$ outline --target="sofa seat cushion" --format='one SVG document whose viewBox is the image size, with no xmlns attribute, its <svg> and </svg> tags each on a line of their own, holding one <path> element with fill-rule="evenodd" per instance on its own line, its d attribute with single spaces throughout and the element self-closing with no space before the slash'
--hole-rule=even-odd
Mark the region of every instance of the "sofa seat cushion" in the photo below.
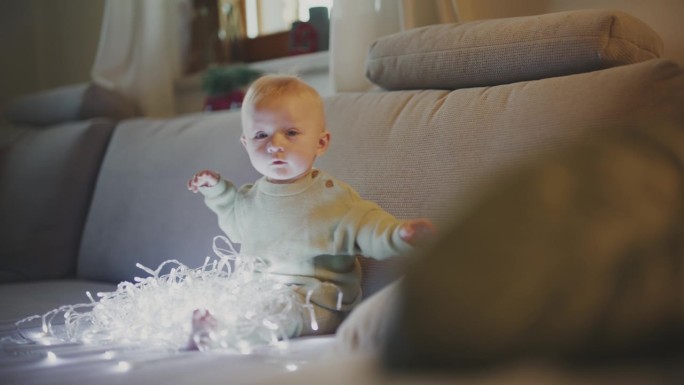
<svg viewBox="0 0 684 385">
<path fill-rule="evenodd" d="M 70 344 L 47 346 L 8 346 L 0 352 L 0 378 L 3 384 L 39 384 L 62 385 L 87 384 L 108 385 L 137 384 L 187 384 L 204 385 L 227 384 L 235 385 L 278 384 L 287 383 L 294 372 L 335 359 L 328 354 L 334 344 L 333 336 L 316 336 L 293 339 L 276 352 L 268 351 L 245 355 L 228 351 L 174 351 L 138 348 L 123 348 L 119 343 L 111 346 L 75 345 Z M 47 351 L 53 352 L 57 359 L 52 362 L 44 358 Z M 315 383 L 321 383 L 319 376 Z"/>
<path fill-rule="evenodd" d="M 112 292 L 117 288 L 115 284 L 84 280 L 75 280 L 65 279 L 63 280 L 49 280 L 30 282 L 11 283 L 0 285 L 0 321 L 4 322 L 21 319 L 35 315 L 42 315 L 49 311 L 65 305 L 71 305 L 91 302 L 86 295 L 87 290 L 97 300 L 97 292 Z M 22 323 L 22 326 L 40 326 L 40 320 Z M 60 318 L 56 317 L 55 322 L 60 323 Z"/>
<path fill-rule="evenodd" d="M 638 19 L 624 12 L 605 10 L 580 10 L 521 17 L 483 20 L 452 24 L 435 25 L 409 30 L 381 38 L 371 46 L 367 59 L 366 74 L 370 81 L 386 89 L 455 89 L 469 87 L 488 86 L 586 72 L 660 57 L 663 51 L 663 41 L 653 29 Z"/>
</svg>

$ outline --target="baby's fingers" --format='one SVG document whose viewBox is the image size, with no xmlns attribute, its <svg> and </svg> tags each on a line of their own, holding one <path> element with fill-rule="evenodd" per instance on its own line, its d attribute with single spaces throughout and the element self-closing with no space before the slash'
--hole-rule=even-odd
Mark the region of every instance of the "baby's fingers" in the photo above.
<svg viewBox="0 0 684 385">
<path fill-rule="evenodd" d="M 431 221 L 424 219 L 419 219 L 404 223 L 400 229 L 400 237 L 408 243 L 415 246 L 424 243 L 434 237 L 437 230 L 433 223 Z"/>
<path fill-rule="evenodd" d="M 187 181 L 187 186 L 188 190 L 193 191 L 191 192 L 196 193 L 198 192 L 197 181 L 197 176 L 194 176 Z"/>
<path fill-rule="evenodd" d="M 188 189 L 194 193 L 198 192 L 200 187 L 211 187 L 215 186 L 218 182 L 220 178 L 219 174 L 210 170 L 203 170 L 196 173 L 193 177 L 188 180 L 187 185 Z"/>
</svg>

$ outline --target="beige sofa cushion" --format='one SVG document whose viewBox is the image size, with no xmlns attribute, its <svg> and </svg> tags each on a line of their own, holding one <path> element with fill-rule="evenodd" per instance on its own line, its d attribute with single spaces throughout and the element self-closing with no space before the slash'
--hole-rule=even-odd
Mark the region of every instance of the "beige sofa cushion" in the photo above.
<svg viewBox="0 0 684 385">
<path fill-rule="evenodd" d="M 684 119 L 681 90 L 684 86 L 684 76 L 681 68 L 671 61 L 659 59 L 588 73 L 498 86 L 461 89 L 453 91 L 419 90 L 385 92 L 341 93 L 326 99 L 327 124 L 331 134 L 330 149 L 316 161 L 318 166 L 355 187 L 361 195 L 378 203 L 396 216 L 407 218 L 426 216 L 436 220 L 449 219 L 452 213 L 445 206 L 461 205 L 473 187 L 490 179 L 504 168 L 527 157 L 554 150 L 586 131 L 598 131 L 603 127 L 644 117 L 655 117 Z"/>
<path fill-rule="evenodd" d="M 386 89 L 451 89 L 502 84 L 586 72 L 660 57 L 663 51 L 662 40 L 653 29 L 638 19 L 624 12 L 605 10 L 581 10 L 522 17 L 484 20 L 455 24 L 434 25 L 406 31 L 381 38 L 371 46 L 367 60 L 366 75 L 370 81 Z"/>
<path fill-rule="evenodd" d="M 607 128 L 638 121 L 654 122 L 669 121 L 684 125 L 684 71 L 673 62 L 665 60 L 650 61 L 582 74 L 498 86 L 463 89 L 453 91 L 423 90 L 339 94 L 327 100 L 328 126 L 332 134 L 330 150 L 318 162 L 319 166 L 354 186 L 362 196 L 375 201 L 399 218 L 428 216 L 438 222 L 444 231 L 476 200 L 479 187 L 489 183 L 531 157 L 547 156 L 587 135 L 604 136 Z M 373 350 L 386 333 L 393 288 L 365 300 L 367 304 L 358 307 L 342 325 L 338 337 L 341 351 Z M 380 288 L 376 280 L 373 286 L 365 286 L 364 298 Z M 372 270 L 374 264 L 389 262 L 367 260 L 364 272 Z M 394 279 L 401 275 L 402 270 L 394 270 Z M 438 270 L 440 265 L 432 263 L 429 268 Z M 433 296 L 440 289 L 433 285 Z M 440 284 L 448 284 L 448 276 Z M 390 277 L 382 276 L 385 284 Z M 382 265 L 378 270 L 388 272 Z M 440 333 L 446 329 L 435 327 Z M 421 256 L 408 256 L 414 260 Z"/>
<path fill-rule="evenodd" d="M 514 171 L 483 192 L 482 197 L 405 276 L 401 286 L 399 313 L 388 316 L 396 323 L 387 334 L 386 362 L 396 368 L 436 368 L 454 370 L 465 367 L 515 362 L 531 359 L 594 364 L 630 359 L 653 359 L 662 362 L 672 357 L 681 357 L 684 350 L 684 311 L 681 292 L 684 273 L 681 266 L 684 237 L 684 135 L 682 123 L 670 126 L 652 122 L 617 128 L 601 140 L 587 140 Z"/>
</svg>

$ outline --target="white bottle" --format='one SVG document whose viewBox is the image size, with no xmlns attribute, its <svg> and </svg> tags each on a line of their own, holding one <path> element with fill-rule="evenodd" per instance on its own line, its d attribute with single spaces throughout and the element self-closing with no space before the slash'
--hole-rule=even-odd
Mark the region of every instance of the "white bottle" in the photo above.
<svg viewBox="0 0 684 385">
<path fill-rule="evenodd" d="M 374 86 L 365 78 L 365 64 L 369 47 L 377 38 L 397 32 L 401 30 L 400 15 L 401 0 L 334 0 L 331 15 L 330 44 L 330 75 L 334 92 L 360 92 L 368 90 Z"/>
</svg>

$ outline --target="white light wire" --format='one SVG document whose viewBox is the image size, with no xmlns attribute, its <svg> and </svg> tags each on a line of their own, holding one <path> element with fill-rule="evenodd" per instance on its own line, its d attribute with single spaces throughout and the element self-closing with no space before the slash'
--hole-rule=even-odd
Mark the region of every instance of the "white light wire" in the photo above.
<svg viewBox="0 0 684 385">
<path fill-rule="evenodd" d="M 59 307 L 44 314 L 24 318 L 16 323 L 21 337 L 29 341 L 18 326 L 40 317 L 44 335 L 66 342 L 77 342 L 106 345 L 121 344 L 139 347 L 178 350 L 193 348 L 200 350 L 231 349 L 247 354 L 259 347 L 268 346 L 282 347 L 286 343 L 302 316 L 302 307 L 308 310 L 312 331 L 318 328 L 311 298 L 314 292 L 324 286 L 332 286 L 338 290 L 337 307 L 341 307 L 342 291 L 333 283 L 322 283 L 308 290 L 304 304 L 290 287 L 269 278 L 267 274 L 262 274 L 266 265 L 262 259 L 239 254 L 230 240 L 222 235 L 213 239 L 213 250 L 218 258 L 212 261 L 208 256 L 201 267 L 193 269 L 176 260 L 167 260 L 153 270 L 138 263 L 137 267 L 149 274 L 146 278 L 135 277 L 133 282 L 120 282 L 115 291 L 97 293 L 98 301 L 87 291 L 86 295 L 91 302 Z M 64 316 L 64 332 L 60 333 L 54 326 L 55 317 L 60 314 Z M 219 247 L 219 241 L 225 243 L 226 247 Z M 166 269 L 170 269 L 167 274 L 161 273 Z"/>
</svg>

